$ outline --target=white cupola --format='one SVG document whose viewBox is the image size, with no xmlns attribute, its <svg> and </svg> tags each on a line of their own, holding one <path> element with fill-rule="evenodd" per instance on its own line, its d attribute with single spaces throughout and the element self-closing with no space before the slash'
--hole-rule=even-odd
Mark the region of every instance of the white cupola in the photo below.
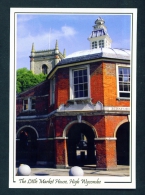
<svg viewBox="0 0 145 195">
<path fill-rule="evenodd" d="M 95 21 L 95 25 L 92 27 L 94 28 L 91 34 L 88 39 L 90 42 L 90 49 L 105 48 L 111 48 L 111 45 L 112 41 L 107 32 L 107 29 L 105 25 L 104 26 L 105 21 L 100 17 Z"/>
</svg>

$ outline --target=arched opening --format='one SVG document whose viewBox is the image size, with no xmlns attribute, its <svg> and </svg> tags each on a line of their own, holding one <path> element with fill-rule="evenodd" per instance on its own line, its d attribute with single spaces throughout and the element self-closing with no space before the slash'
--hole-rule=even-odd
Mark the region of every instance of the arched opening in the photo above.
<svg viewBox="0 0 145 195">
<path fill-rule="evenodd" d="M 117 164 L 120 165 L 129 165 L 129 142 L 130 144 L 129 140 L 130 136 L 129 126 L 129 122 L 127 122 L 123 124 L 117 129 L 116 137 L 117 137 L 116 147 L 117 149 Z"/>
<path fill-rule="evenodd" d="M 18 141 L 19 143 L 17 145 L 17 149 L 16 147 L 17 151 L 16 155 L 17 161 L 20 163 L 18 164 L 28 163 L 26 164 L 31 164 L 31 165 L 36 163 L 37 157 L 37 135 L 35 131 L 30 127 L 25 127 L 19 131 L 17 137 L 19 141 Z"/>
<path fill-rule="evenodd" d="M 46 64 L 43 64 L 42 67 L 42 72 L 43 74 L 47 74 L 48 72 L 48 68 Z"/>
<path fill-rule="evenodd" d="M 94 139 L 95 137 L 94 132 L 90 126 L 84 123 L 74 123 L 70 128 L 67 134 L 68 139 L 67 142 L 68 160 L 68 165 L 71 166 L 79 165 L 83 166 L 84 165 L 95 164 L 95 158 L 96 160 L 95 153 Z"/>
</svg>

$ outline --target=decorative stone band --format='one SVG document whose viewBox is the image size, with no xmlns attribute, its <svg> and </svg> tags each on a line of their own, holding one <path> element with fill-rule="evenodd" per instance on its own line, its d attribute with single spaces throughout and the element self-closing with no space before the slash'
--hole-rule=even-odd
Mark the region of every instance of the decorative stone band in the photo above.
<svg viewBox="0 0 145 195">
<path fill-rule="evenodd" d="M 91 99 L 88 99 L 84 100 L 77 100 L 69 101 L 67 105 L 62 104 L 62 106 L 61 104 L 57 110 L 57 112 L 76 111 L 130 111 L 130 107 L 117 107 L 103 106 L 103 104 L 99 101 L 95 104 L 94 105 L 91 101 Z"/>
<path fill-rule="evenodd" d="M 41 141 L 50 140 L 54 140 L 54 138 L 39 138 L 36 140 Z"/>
<path fill-rule="evenodd" d="M 53 139 L 57 140 L 64 139 L 68 139 L 68 137 L 56 137 Z"/>
<path fill-rule="evenodd" d="M 43 141 L 50 140 L 54 140 L 54 138 L 37 138 L 37 141 Z M 16 141 L 20 141 L 20 139 L 16 139 Z M 28 141 L 29 143 L 29 140 Z"/>
<path fill-rule="evenodd" d="M 59 139 L 57 140 L 64 139 L 68 139 L 68 137 L 56 137 L 54 138 L 38 138 L 37 141 L 41 141 L 50 140 L 56 140 Z M 16 141 L 20 141 L 20 139 L 16 139 Z"/>
<path fill-rule="evenodd" d="M 106 140 L 113 141 L 118 139 L 115 137 L 101 137 L 99 138 L 95 138 L 93 139 L 99 141 Z"/>
<path fill-rule="evenodd" d="M 22 120 L 46 120 L 52 116 L 53 115 L 60 116 L 58 115 L 64 116 L 69 115 L 73 116 L 78 115 L 78 121 L 81 122 L 81 119 L 80 114 L 83 115 L 91 115 L 103 114 L 101 115 L 110 114 L 124 114 L 129 115 L 130 111 L 130 107 L 117 107 L 103 106 L 103 104 L 99 101 L 95 104 L 92 103 L 90 99 L 86 99 L 88 100 L 83 100 L 71 101 L 66 105 L 63 104 L 59 106 L 59 108 L 46 115 L 42 115 L 24 116 L 19 116 L 15 119 L 17 119 L 17 121 Z"/>
</svg>

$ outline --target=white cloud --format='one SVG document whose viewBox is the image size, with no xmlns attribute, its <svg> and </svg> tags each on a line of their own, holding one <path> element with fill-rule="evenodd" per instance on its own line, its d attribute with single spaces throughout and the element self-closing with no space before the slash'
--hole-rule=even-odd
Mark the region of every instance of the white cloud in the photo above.
<svg viewBox="0 0 145 195">
<path fill-rule="evenodd" d="M 28 60 L 31 51 L 32 45 L 33 42 L 34 44 L 35 50 L 45 50 L 49 49 L 49 45 L 50 45 L 50 49 L 54 49 L 55 45 L 55 42 L 57 39 L 59 44 L 59 40 L 64 43 L 64 42 L 68 41 L 67 42 L 71 41 L 72 43 L 72 39 L 75 38 L 76 33 L 75 29 L 69 26 L 62 26 L 60 30 L 57 30 L 53 29 L 47 33 L 44 33 L 33 35 L 31 33 L 24 25 L 19 25 L 17 41 L 17 57 L 19 62 L 22 60 L 20 59 L 26 57 Z M 66 39 L 68 40 L 65 40 Z M 18 65 L 19 67 L 19 64 Z"/>
<path fill-rule="evenodd" d="M 67 36 L 65 37 L 69 36 L 73 36 L 77 33 L 74 28 L 68 26 L 64 26 L 60 29 L 62 29 L 62 32 L 63 36 Z"/>
<path fill-rule="evenodd" d="M 31 46 L 34 41 L 34 45 L 37 47 L 36 50 L 47 49 L 48 49 L 49 43 L 49 39 L 52 44 L 56 40 L 63 39 L 71 37 L 71 40 L 77 32 L 71 27 L 67 26 L 63 26 L 60 31 L 51 29 L 51 32 L 46 33 L 38 34 L 34 36 L 32 36 L 28 30 L 23 27 L 25 26 L 20 26 L 19 28 L 20 32 L 21 32 L 26 35 L 27 33 L 27 36 L 22 36 L 18 34 L 17 45 L 18 52 L 26 52 L 31 50 Z M 24 53 L 23 55 L 25 55 Z"/>
</svg>

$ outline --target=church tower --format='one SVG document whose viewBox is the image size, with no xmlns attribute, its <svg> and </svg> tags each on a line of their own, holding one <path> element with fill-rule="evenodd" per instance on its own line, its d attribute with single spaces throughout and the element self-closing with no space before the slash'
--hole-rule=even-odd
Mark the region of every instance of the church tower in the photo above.
<svg viewBox="0 0 145 195">
<path fill-rule="evenodd" d="M 33 73 L 34 74 L 38 74 L 42 73 L 44 74 L 48 74 L 57 63 L 61 60 L 65 58 L 65 53 L 62 54 L 59 50 L 58 43 L 57 39 L 56 41 L 55 47 L 54 49 L 38 51 L 35 51 L 34 44 L 34 43 L 32 44 L 31 55 L 29 56 L 30 58 L 30 69 Z"/>
<path fill-rule="evenodd" d="M 90 42 L 90 49 L 103 48 L 111 48 L 111 45 L 112 41 L 107 32 L 107 29 L 105 25 L 104 26 L 105 22 L 100 16 L 95 22 L 95 25 L 93 26 L 93 30 L 91 34 L 88 39 Z"/>
</svg>

